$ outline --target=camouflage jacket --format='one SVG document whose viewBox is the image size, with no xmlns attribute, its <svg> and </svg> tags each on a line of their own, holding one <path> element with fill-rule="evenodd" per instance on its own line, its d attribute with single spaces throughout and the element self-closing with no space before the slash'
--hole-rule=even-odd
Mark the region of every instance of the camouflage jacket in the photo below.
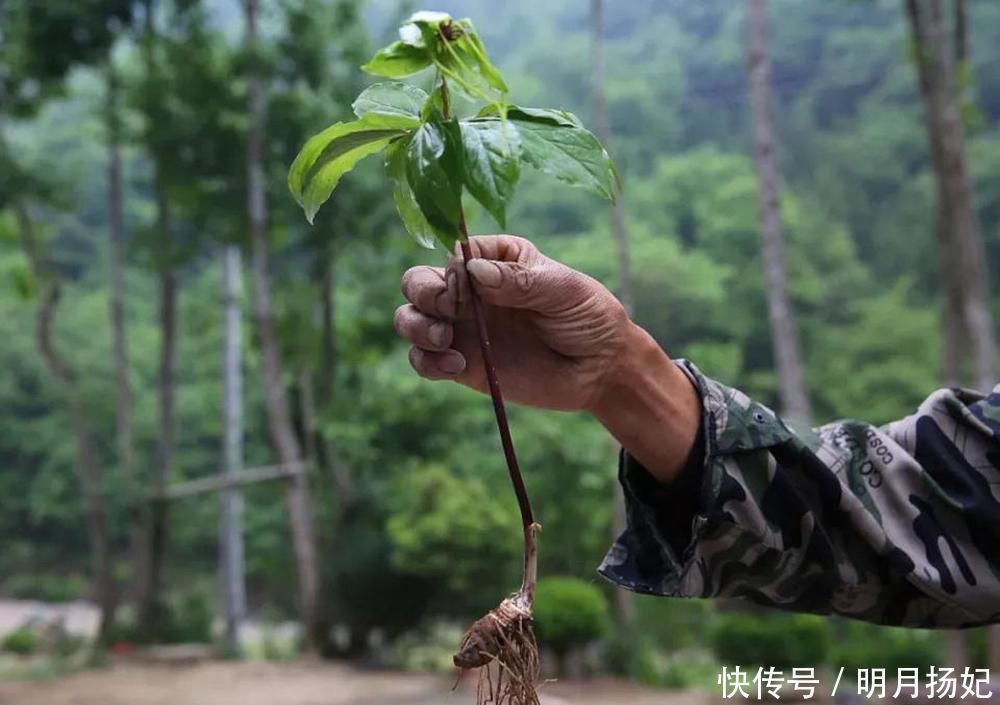
<svg viewBox="0 0 1000 705">
<path fill-rule="evenodd" d="M 744 394 L 704 377 L 691 363 L 680 361 L 700 391 L 704 410 L 699 467 L 685 472 L 694 488 L 689 495 L 659 484 L 626 455 L 619 472 L 626 498 L 628 527 L 605 558 L 598 572 L 620 586 L 640 593 L 684 597 L 741 597 L 757 603 L 789 610 L 836 614 L 884 624 L 929 627 L 969 626 L 1000 621 L 1000 385 L 987 397 L 965 390 L 943 389 L 926 398 L 914 415 L 879 428 L 859 421 L 842 421 L 814 429 L 796 429 Z"/>
</svg>

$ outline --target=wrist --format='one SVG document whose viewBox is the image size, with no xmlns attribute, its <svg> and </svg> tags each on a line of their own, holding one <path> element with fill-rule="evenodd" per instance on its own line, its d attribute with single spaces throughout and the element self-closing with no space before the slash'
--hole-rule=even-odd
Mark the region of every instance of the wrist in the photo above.
<svg viewBox="0 0 1000 705">
<path fill-rule="evenodd" d="M 601 387 L 588 410 L 649 473 L 665 484 L 671 482 L 687 462 L 698 433 L 702 411 L 700 396 L 688 377 L 667 355 L 647 332 L 635 324 L 630 324 L 621 351 L 604 377 Z"/>
</svg>

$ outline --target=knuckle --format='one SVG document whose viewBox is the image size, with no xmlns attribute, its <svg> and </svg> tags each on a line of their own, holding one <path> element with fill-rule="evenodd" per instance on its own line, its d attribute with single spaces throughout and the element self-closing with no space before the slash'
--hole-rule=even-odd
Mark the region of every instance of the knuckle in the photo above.
<svg viewBox="0 0 1000 705">
<path fill-rule="evenodd" d="M 518 266 L 513 269 L 513 276 L 515 285 L 518 290 L 523 293 L 529 293 L 533 287 L 533 283 L 535 279 L 533 270 L 523 267 Z"/>
<path fill-rule="evenodd" d="M 536 268 L 523 265 L 519 263 L 512 263 L 506 266 L 500 266 L 499 268 L 503 279 L 502 286 L 511 286 L 521 295 L 527 295 L 531 293 L 538 278 Z"/>
</svg>

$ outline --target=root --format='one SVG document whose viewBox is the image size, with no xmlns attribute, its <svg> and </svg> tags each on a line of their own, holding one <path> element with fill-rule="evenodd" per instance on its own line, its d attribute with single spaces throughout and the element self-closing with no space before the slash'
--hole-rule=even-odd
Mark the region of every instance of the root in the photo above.
<svg viewBox="0 0 1000 705">
<path fill-rule="evenodd" d="M 534 636 L 530 603 L 522 592 L 506 599 L 496 608 L 474 623 L 463 639 L 460 649 L 453 658 L 455 665 L 461 669 L 480 668 L 477 690 L 477 705 L 540 705 L 536 687 L 540 672 L 538 648 Z"/>
</svg>

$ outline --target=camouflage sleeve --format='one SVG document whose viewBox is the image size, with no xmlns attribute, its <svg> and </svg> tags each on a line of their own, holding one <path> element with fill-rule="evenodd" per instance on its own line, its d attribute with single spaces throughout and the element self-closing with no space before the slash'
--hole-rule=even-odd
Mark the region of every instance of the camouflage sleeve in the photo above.
<svg viewBox="0 0 1000 705">
<path fill-rule="evenodd" d="M 700 391 L 703 402 L 704 463 L 687 541 L 679 541 L 668 488 L 658 484 L 626 455 L 619 474 L 626 496 L 628 527 L 605 558 L 598 572 L 620 586 L 641 593 L 682 597 L 737 597 L 781 609 L 847 616 L 877 623 L 921 627 L 971 626 L 1000 620 L 1000 386 L 987 397 L 963 390 L 938 390 L 911 416 L 880 428 L 858 421 L 842 421 L 816 429 L 795 429 L 744 394 L 704 377 L 691 363 L 681 361 Z"/>
</svg>

